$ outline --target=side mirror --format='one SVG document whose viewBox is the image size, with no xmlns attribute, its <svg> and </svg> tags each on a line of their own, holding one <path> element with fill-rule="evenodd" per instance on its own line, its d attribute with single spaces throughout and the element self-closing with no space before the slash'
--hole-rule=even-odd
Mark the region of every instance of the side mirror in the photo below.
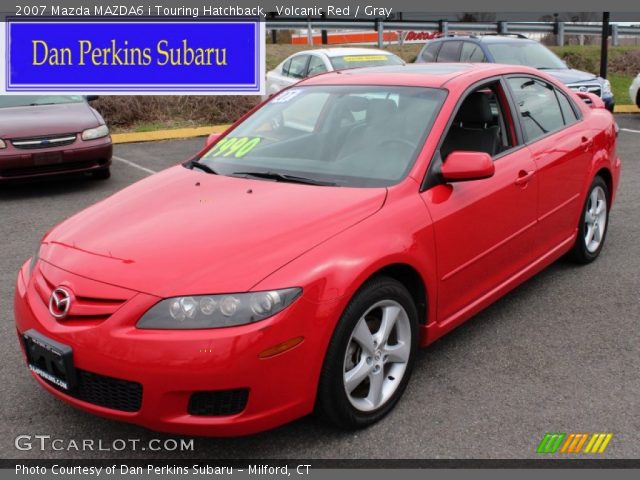
<svg viewBox="0 0 640 480">
<path fill-rule="evenodd" d="M 221 133 L 211 133 L 207 138 L 205 141 L 205 145 L 203 146 L 207 147 L 209 146 L 220 137 Z"/>
<path fill-rule="evenodd" d="M 95 101 L 95 100 L 99 99 L 99 96 L 97 95 L 89 95 L 85 96 L 87 102 Z"/>
<path fill-rule="evenodd" d="M 484 152 L 458 151 L 454 151 L 447 156 L 441 167 L 441 173 L 443 178 L 448 182 L 453 182 L 475 180 L 488 178 L 494 175 L 495 171 L 495 167 L 490 155 Z"/>
</svg>

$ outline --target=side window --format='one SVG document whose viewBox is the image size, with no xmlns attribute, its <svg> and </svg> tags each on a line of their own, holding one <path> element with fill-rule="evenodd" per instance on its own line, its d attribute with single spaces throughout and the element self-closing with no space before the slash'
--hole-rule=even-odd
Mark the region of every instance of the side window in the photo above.
<svg viewBox="0 0 640 480">
<path fill-rule="evenodd" d="M 527 140 L 531 141 L 564 127 L 564 118 L 553 87 L 546 82 L 529 77 L 508 78 L 509 85 L 514 95 L 521 118 Z"/>
<path fill-rule="evenodd" d="M 486 60 L 483 52 L 479 45 L 471 42 L 464 42 L 461 51 L 461 55 L 460 62 L 470 62 L 472 63 L 477 62 L 483 62 Z"/>
<path fill-rule="evenodd" d="M 470 92 L 460 105 L 440 148 L 441 157 L 445 162 L 447 156 L 453 151 L 471 151 L 484 152 L 495 157 L 513 148 L 517 144 L 510 128 L 512 122 L 510 112 L 502 107 L 506 101 L 505 93 L 501 86 L 500 82 L 492 82 Z"/>
<path fill-rule="evenodd" d="M 441 45 L 441 42 L 435 42 L 431 43 L 428 43 L 422 51 L 421 54 L 421 60 L 424 62 L 435 62 L 438 51 Z"/>
<path fill-rule="evenodd" d="M 309 55 L 299 55 L 292 58 L 288 69 L 287 76 L 295 78 L 303 78 L 306 74 L 307 67 L 307 63 L 309 59 Z"/>
<path fill-rule="evenodd" d="M 290 65 L 292 60 L 290 59 L 283 64 L 282 70 L 282 74 L 288 77 Z"/>
<path fill-rule="evenodd" d="M 442 43 L 442 46 L 439 52 L 437 62 L 460 62 L 460 51 L 462 42 L 458 41 L 446 41 Z"/>
<path fill-rule="evenodd" d="M 309 77 L 317 75 L 323 73 L 327 72 L 327 68 L 326 68 L 325 64 L 321 58 L 315 55 L 312 55 L 309 62 L 308 71 L 307 76 Z"/>
<path fill-rule="evenodd" d="M 565 94 L 557 90 L 556 89 L 556 94 L 559 102 L 564 119 L 565 125 L 569 125 L 574 123 L 578 121 L 578 117 L 575 110 L 570 101 Z"/>
</svg>

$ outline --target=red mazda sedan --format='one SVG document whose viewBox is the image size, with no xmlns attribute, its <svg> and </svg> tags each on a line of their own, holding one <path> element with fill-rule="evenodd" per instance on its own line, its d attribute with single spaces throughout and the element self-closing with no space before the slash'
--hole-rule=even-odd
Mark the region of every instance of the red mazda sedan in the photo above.
<svg viewBox="0 0 640 480">
<path fill-rule="evenodd" d="M 585 94 L 582 99 L 546 74 L 522 66 L 439 64 L 364 69 L 320 75 L 281 92 L 252 111 L 190 161 L 158 173 L 73 216 L 46 234 L 36 254 L 19 271 L 15 298 L 17 329 L 28 367 L 41 386 L 64 401 L 89 412 L 163 431 L 197 435 L 240 435 L 264 430 L 316 411 L 337 425 L 353 428 L 371 424 L 390 412 L 407 386 L 418 347 L 430 344 L 566 253 L 581 264 L 593 261 L 602 250 L 620 173 L 615 122 L 598 98 Z"/>
</svg>

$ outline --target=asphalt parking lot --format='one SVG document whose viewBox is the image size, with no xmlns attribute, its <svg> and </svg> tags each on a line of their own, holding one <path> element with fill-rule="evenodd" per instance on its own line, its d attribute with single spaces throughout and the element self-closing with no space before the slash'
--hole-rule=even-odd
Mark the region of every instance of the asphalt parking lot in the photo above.
<svg viewBox="0 0 640 480">
<path fill-rule="evenodd" d="M 201 147 L 204 139 L 116 145 L 112 179 L 102 182 L 79 178 L 31 184 L 0 186 L 0 346 L 1 398 L 0 458 L 146 458 L 150 457 L 237 458 L 536 458 L 535 450 L 545 432 L 612 432 L 614 436 L 603 456 L 607 458 L 640 458 L 640 217 L 640 115 L 619 116 L 619 153 L 624 163 L 617 203 L 612 212 L 606 246 L 598 262 L 578 268 L 561 260 L 420 354 L 411 384 L 395 410 L 379 424 L 356 433 L 338 431 L 310 417 L 260 435 L 236 439 L 195 439 L 195 452 L 101 451 L 87 452 L 19 451 L 13 446 L 16 435 L 44 435 L 66 439 L 94 439 L 109 444 L 115 439 L 149 439 L 166 437 L 138 427 L 109 421 L 75 410 L 46 393 L 30 377 L 19 350 L 12 315 L 12 299 L 15 275 L 23 261 L 31 255 L 44 232 L 64 218 L 148 175 L 187 158 Z"/>
</svg>

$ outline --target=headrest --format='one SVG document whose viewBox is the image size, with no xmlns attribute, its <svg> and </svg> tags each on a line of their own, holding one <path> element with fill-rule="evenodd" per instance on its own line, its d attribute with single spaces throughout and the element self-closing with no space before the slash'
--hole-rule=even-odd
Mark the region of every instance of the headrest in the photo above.
<svg viewBox="0 0 640 480">
<path fill-rule="evenodd" d="M 466 123 L 479 124 L 491 122 L 494 118 L 492 113 L 488 95 L 481 92 L 474 92 L 465 99 L 456 117 L 456 121 L 464 124 Z"/>
<path fill-rule="evenodd" d="M 366 98 L 361 96 L 351 95 L 344 97 L 344 104 L 348 111 L 354 112 L 358 112 L 366 110 L 369 102 Z"/>
<path fill-rule="evenodd" d="M 378 124 L 388 120 L 390 116 L 394 115 L 397 111 L 397 105 L 393 100 L 387 99 L 369 99 L 366 114 L 366 120 L 368 124 L 374 123 Z"/>
</svg>

